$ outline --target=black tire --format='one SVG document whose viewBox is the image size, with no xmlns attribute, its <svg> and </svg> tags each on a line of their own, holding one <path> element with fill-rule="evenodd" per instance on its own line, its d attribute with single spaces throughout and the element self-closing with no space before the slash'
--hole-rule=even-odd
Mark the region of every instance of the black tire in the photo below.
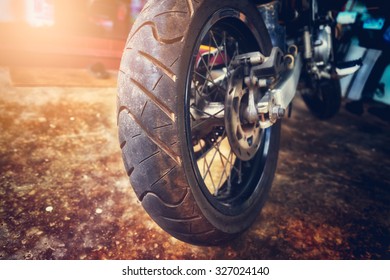
<svg viewBox="0 0 390 280">
<path fill-rule="evenodd" d="M 279 123 L 263 131 L 260 146 L 257 152 L 250 161 L 242 161 L 229 155 L 221 179 L 221 184 L 215 195 L 209 192 L 198 167 L 199 157 L 207 157 L 206 153 L 227 138 L 224 133 L 206 148 L 202 146 L 200 155 L 193 148 L 194 131 L 191 125 L 191 113 L 190 97 L 192 78 L 196 75 L 192 72 L 201 43 L 209 28 L 225 28 L 231 38 L 236 39 L 245 51 L 261 50 L 266 56 L 270 53 L 272 46 L 264 24 L 255 7 L 248 1 L 227 0 L 223 1 L 204 0 L 200 1 L 153 0 L 148 2 L 136 21 L 130 33 L 122 59 L 118 79 L 118 121 L 120 145 L 126 170 L 135 193 L 153 220 L 174 237 L 189 243 L 200 245 L 216 245 L 231 239 L 244 231 L 253 223 L 264 203 L 271 186 L 276 167 L 279 147 L 280 127 Z M 234 189 L 240 181 L 240 190 Z M 219 151 L 219 156 L 223 163 L 223 156 Z M 244 178 L 239 181 L 237 174 Z M 256 26 L 255 30 L 247 26 Z M 229 177 L 233 182 L 227 183 Z M 227 185 L 232 188 L 227 190 Z"/>
<path fill-rule="evenodd" d="M 341 105 L 341 99 L 342 99 L 340 83 L 338 79 L 324 79 L 316 80 L 310 77 L 307 73 L 302 79 L 303 81 L 303 88 L 301 88 L 301 95 L 306 105 L 312 114 L 319 119 L 324 120 L 331 118 L 339 112 Z"/>
</svg>

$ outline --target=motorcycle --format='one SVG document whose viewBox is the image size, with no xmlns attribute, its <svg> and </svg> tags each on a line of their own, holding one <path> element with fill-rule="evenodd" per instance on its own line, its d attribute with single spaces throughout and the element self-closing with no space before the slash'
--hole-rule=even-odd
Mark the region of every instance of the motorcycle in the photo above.
<svg viewBox="0 0 390 280">
<path fill-rule="evenodd" d="M 126 171 L 136 195 L 152 219 L 162 228 L 177 239 L 196 245 L 216 245 L 235 238 L 250 227 L 263 207 L 272 184 L 277 163 L 282 118 L 288 115 L 298 86 L 305 102 L 314 115 L 322 119 L 330 118 L 339 111 L 341 96 L 339 78 L 359 70 L 360 61 L 351 61 L 336 65 L 335 56 L 335 20 L 330 11 L 339 9 L 340 1 L 310 1 L 204 0 L 150 0 L 146 4 L 133 26 L 128 38 L 121 62 L 118 80 L 117 116 L 120 146 Z"/>
</svg>

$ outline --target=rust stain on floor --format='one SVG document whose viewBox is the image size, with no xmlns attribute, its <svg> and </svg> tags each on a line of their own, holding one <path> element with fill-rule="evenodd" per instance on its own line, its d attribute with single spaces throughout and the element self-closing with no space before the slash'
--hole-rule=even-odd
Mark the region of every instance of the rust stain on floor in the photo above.
<svg viewBox="0 0 390 280">
<path fill-rule="evenodd" d="M 307 111 L 300 100 L 296 100 L 292 119 L 284 120 L 278 170 L 268 201 L 254 226 L 239 238 L 221 247 L 198 247 L 186 244 L 171 237 L 154 224 L 142 208 L 131 188 L 123 167 L 116 130 L 116 88 L 12 87 L 6 69 L 0 70 L 0 259 L 390 259 L 390 125 L 368 114 L 358 118 L 344 111 L 328 122 L 316 121 Z"/>
</svg>

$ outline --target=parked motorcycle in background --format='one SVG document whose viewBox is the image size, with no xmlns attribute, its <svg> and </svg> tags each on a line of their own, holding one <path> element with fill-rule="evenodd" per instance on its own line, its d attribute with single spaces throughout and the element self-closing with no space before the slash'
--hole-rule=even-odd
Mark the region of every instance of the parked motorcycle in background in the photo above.
<svg viewBox="0 0 390 280">
<path fill-rule="evenodd" d="M 361 58 L 342 62 L 337 61 L 335 52 L 339 39 L 335 17 L 346 1 L 309 1 L 201 0 L 150 0 L 143 9 L 130 32 L 122 58 L 118 80 L 118 121 L 120 145 L 126 170 L 137 197 L 154 221 L 174 237 L 189 243 L 201 245 L 215 245 L 234 238 L 250 227 L 264 204 L 271 186 L 277 163 L 280 134 L 280 119 L 287 116 L 298 87 L 300 93 L 311 112 L 320 119 L 328 119 L 338 112 L 341 102 L 340 78 L 355 73 L 361 66 Z"/>
</svg>

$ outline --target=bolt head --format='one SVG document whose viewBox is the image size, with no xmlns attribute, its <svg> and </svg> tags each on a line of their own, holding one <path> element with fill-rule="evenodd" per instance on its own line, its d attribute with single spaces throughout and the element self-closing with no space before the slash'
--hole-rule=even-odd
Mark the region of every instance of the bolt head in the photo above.
<svg viewBox="0 0 390 280">
<path fill-rule="evenodd" d="M 279 105 L 278 106 L 274 106 L 272 109 L 272 113 L 275 118 L 281 118 L 285 116 L 286 110 Z"/>
<path fill-rule="evenodd" d="M 285 116 L 286 110 L 283 108 L 279 108 L 278 111 L 278 117 L 281 118 Z"/>
</svg>

